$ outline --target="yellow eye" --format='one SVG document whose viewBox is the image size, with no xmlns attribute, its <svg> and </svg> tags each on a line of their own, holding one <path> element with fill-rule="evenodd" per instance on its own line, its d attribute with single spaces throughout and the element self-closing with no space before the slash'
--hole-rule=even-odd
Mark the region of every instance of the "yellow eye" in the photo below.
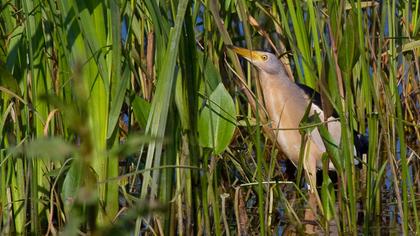
<svg viewBox="0 0 420 236">
<path fill-rule="evenodd" d="M 268 58 L 268 56 L 266 55 L 262 55 L 261 57 L 265 62 Z"/>
</svg>

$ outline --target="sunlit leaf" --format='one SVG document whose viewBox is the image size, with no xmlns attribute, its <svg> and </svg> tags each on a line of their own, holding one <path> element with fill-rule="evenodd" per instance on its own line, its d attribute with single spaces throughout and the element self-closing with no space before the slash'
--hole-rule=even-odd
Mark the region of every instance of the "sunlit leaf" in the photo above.
<svg viewBox="0 0 420 236">
<path fill-rule="evenodd" d="M 9 90 L 15 94 L 20 96 L 21 92 L 18 85 L 16 80 L 10 73 L 6 68 L 5 65 L 0 62 L 0 86 L 5 88 L 5 89 Z"/>
<path fill-rule="evenodd" d="M 144 99 L 136 95 L 132 103 L 133 113 L 136 120 L 139 123 L 140 127 L 145 128 L 147 123 L 147 119 L 149 115 L 151 104 Z"/>
<path fill-rule="evenodd" d="M 76 200 L 78 191 L 82 184 L 82 177 L 84 173 L 82 173 L 82 169 L 80 160 L 75 160 L 71 165 L 67 173 L 66 173 L 61 194 L 64 203 L 65 209 L 66 214 L 70 211 L 71 207 Z"/>
<path fill-rule="evenodd" d="M 338 62 L 342 70 L 348 73 L 350 73 L 358 58 L 360 53 L 357 46 L 358 40 L 357 33 L 355 29 L 356 22 L 357 18 L 354 14 L 350 14 L 347 18 L 347 23 L 344 32 L 344 36 L 341 43 L 339 47 L 338 56 Z"/>
<path fill-rule="evenodd" d="M 213 148 L 215 154 L 218 154 L 225 150 L 233 135 L 236 125 L 235 117 L 236 117 L 234 102 L 227 91 L 221 83 L 220 83 L 210 96 L 206 103 L 206 105 L 203 109 L 199 117 L 198 127 L 199 135 L 199 141 L 201 146 L 206 147 Z"/>
</svg>

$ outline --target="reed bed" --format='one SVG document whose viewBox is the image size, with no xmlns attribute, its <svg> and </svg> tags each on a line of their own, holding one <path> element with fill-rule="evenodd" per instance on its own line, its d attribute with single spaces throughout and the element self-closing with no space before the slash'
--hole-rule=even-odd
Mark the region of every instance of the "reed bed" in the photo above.
<svg viewBox="0 0 420 236">
<path fill-rule="evenodd" d="M 339 147 L 325 156 L 339 164 L 336 183 L 331 180 L 326 170 L 320 170 L 323 180 L 319 188 L 322 203 L 313 222 L 320 231 L 346 235 L 387 233 L 413 235 L 420 231 L 420 115 L 419 64 L 420 46 L 419 1 L 363 1 L 309 0 L 305 1 L 183 0 L 98 1 L 54 0 L 5 0 L 0 3 L 0 132 L 0 218 L 1 234 L 94 235 L 283 235 L 304 232 L 307 190 L 301 178 L 301 170 L 290 165 L 272 141 L 256 77 L 257 70 L 225 48 L 230 45 L 270 51 L 278 55 L 295 81 L 306 84 L 321 93 L 326 110 L 338 110 L 344 136 Z M 369 136 L 368 154 L 360 158 L 362 169 L 353 167 L 353 130 Z"/>
</svg>

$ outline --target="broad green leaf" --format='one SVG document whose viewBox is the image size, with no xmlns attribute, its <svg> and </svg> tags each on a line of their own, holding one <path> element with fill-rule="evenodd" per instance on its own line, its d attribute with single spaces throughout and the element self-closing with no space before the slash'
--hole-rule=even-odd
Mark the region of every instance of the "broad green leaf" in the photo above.
<svg viewBox="0 0 420 236">
<path fill-rule="evenodd" d="M 136 120 L 139 123 L 140 127 L 145 128 L 147 124 L 147 120 L 149 115 L 150 107 L 151 109 L 151 104 L 144 99 L 138 96 L 136 96 L 133 101 L 132 103 L 133 113 Z"/>
<path fill-rule="evenodd" d="M 212 93 L 207 101 L 205 106 L 200 114 L 198 123 L 199 141 L 201 146 L 214 149 L 214 154 L 220 154 L 227 146 L 229 144 L 234 132 L 236 125 L 235 117 L 236 117 L 234 102 L 221 82 Z"/>
<path fill-rule="evenodd" d="M 328 130 L 325 124 L 322 124 L 318 126 L 318 130 L 323 140 L 323 142 L 330 157 L 332 162 L 338 173 L 341 173 L 342 167 L 343 165 L 339 154 L 339 150 L 336 143 L 335 143 L 334 139 Z M 317 122 L 321 124 L 321 122 L 318 116 Z"/>
<path fill-rule="evenodd" d="M 210 87 L 211 91 L 215 90 L 221 81 L 220 74 L 213 63 L 210 59 L 205 59 L 205 57 L 203 57 L 204 71 L 205 76 L 207 85 Z"/>
<path fill-rule="evenodd" d="M 121 63 L 121 31 L 120 10 L 115 0 L 111 0 L 110 2 L 111 12 L 111 17 L 112 25 L 111 23 L 112 33 L 112 48 L 111 73 L 111 82 L 114 86 L 111 86 L 111 101 L 109 115 L 107 139 L 111 137 L 113 133 L 119 118 L 121 109 L 125 96 L 125 92 L 127 88 L 130 76 L 128 68 L 125 69 L 123 75 L 121 75 L 122 66 Z"/>
<path fill-rule="evenodd" d="M 126 70 L 124 74 L 114 83 L 118 84 L 117 90 L 111 101 L 111 105 L 109 113 L 108 131 L 107 138 L 110 138 L 115 128 L 117 123 L 120 116 L 120 112 L 124 101 L 125 95 L 126 90 L 129 83 L 129 72 Z"/>
<path fill-rule="evenodd" d="M 175 96 L 175 101 L 177 106 L 178 112 L 182 126 L 185 129 L 189 129 L 190 124 L 189 119 L 188 109 L 187 92 L 183 90 L 181 74 L 179 71 L 176 83 Z"/>
<path fill-rule="evenodd" d="M 79 189 L 82 185 L 82 178 L 83 174 L 81 170 L 82 168 L 81 164 L 82 165 L 81 161 L 76 159 L 72 163 L 69 170 L 68 171 L 63 182 L 63 186 L 61 196 L 64 204 L 65 210 L 67 214 L 70 212 L 71 207 L 75 201 L 76 200 Z"/>
<path fill-rule="evenodd" d="M 356 62 L 359 55 L 359 51 L 357 46 L 358 40 L 357 36 L 357 32 L 355 32 L 355 27 L 357 18 L 351 13 L 347 18 L 346 26 L 344 32 L 344 36 L 342 41 L 339 47 L 338 56 L 338 62 L 341 69 L 346 72 L 350 73 Z"/>
<path fill-rule="evenodd" d="M 0 62 L 0 86 L 5 88 L 9 90 L 15 94 L 19 96 L 21 95 L 21 92 L 18 84 L 16 80 L 6 68 L 5 65 Z"/>
<path fill-rule="evenodd" d="M 224 3 L 224 10 L 227 11 L 229 10 L 230 6 L 232 1 L 230 0 L 225 0 Z"/>
</svg>

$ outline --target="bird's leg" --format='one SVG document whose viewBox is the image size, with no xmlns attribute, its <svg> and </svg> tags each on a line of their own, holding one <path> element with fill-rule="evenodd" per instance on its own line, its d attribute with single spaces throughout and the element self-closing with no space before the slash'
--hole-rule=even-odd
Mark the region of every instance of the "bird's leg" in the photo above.
<svg viewBox="0 0 420 236">
<path fill-rule="evenodd" d="M 317 214 L 317 205 L 322 206 L 320 200 L 316 186 L 316 159 L 314 153 L 317 151 L 315 147 L 311 148 L 310 149 L 311 141 L 305 143 L 305 149 L 304 163 L 305 175 L 306 179 L 309 188 L 308 201 L 309 208 L 305 208 L 305 213 L 304 220 L 311 223 L 305 225 L 305 233 L 312 234 L 316 233 L 316 225 L 311 222 L 315 222 Z M 322 211 L 321 206 L 320 209 Z"/>
<path fill-rule="evenodd" d="M 311 144 L 314 144 L 310 141 L 309 141 L 305 143 L 305 153 L 303 163 L 303 168 L 304 166 L 306 180 L 309 186 L 310 193 L 314 193 L 317 197 L 314 199 L 316 199 L 315 203 L 319 202 L 319 206 L 322 206 L 319 197 L 316 186 L 317 181 L 316 172 L 316 165 L 317 161 L 316 156 L 322 156 L 321 154 L 315 146 L 311 148 Z"/>
</svg>

